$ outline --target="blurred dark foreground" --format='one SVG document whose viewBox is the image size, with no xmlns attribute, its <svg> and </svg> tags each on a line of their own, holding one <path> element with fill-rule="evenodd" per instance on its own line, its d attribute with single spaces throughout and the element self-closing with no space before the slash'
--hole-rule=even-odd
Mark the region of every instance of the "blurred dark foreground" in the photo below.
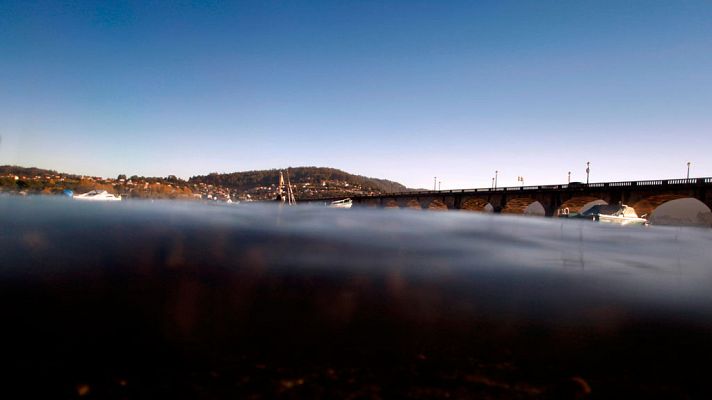
<svg viewBox="0 0 712 400">
<path fill-rule="evenodd" d="M 712 231 L 674 228 L 619 228 L 574 221 L 452 213 L 299 207 L 215 206 L 160 202 L 122 202 L 118 204 L 85 204 L 61 199 L 0 197 L 0 327 L 2 374 L 4 398 L 217 398 L 342 398 L 346 399 L 431 398 L 569 398 L 711 398 L 709 374 L 712 357 Z"/>
</svg>

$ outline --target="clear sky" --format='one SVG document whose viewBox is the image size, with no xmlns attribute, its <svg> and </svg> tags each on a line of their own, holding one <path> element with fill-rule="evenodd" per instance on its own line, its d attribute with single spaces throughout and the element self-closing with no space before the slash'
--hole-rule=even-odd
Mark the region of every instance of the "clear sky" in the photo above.
<svg viewBox="0 0 712 400">
<path fill-rule="evenodd" d="M 591 161 L 591 181 L 684 177 L 687 161 L 692 161 L 692 176 L 712 176 L 712 1 L 475 1 L 229 1 L 136 1 L 38 2 L 2 0 L 0 12 L 0 163 L 42 167 L 88 175 L 190 176 L 200 174 L 305 165 L 328 166 L 359 174 L 390 179 L 415 187 L 431 187 L 436 175 L 444 188 L 486 187 L 497 169 L 500 185 L 516 185 L 519 174 L 527 184 L 562 183 L 570 170 L 573 180 L 585 180 L 585 162 Z"/>
</svg>

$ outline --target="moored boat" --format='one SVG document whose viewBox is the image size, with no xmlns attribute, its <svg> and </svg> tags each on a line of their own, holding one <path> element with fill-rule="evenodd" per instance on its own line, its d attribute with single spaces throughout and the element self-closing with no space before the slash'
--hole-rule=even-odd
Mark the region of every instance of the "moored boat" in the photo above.
<svg viewBox="0 0 712 400">
<path fill-rule="evenodd" d="M 617 205 L 596 205 L 579 215 L 583 218 L 588 218 L 603 223 L 609 223 L 621 225 L 646 225 L 648 222 L 644 214 L 641 218 L 636 213 L 634 208 L 623 204 L 619 204 Z"/>
<path fill-rule="evenodd" d="M 90 201 L 119 201 L 122 199 L 120 195 L 119 196 L 109 193 L 105 190 L 93 190 L 83 194 L 73 196 L 73 199 L 79 200 Z"/>
<path fill-rule="evenodd" d="M 329 204 L 328 207 L 335 208 L 351 208 L 353 203 L 351 199 L 350 198 L 346 198 L 346 199 L 334 201 Z"/>
</svg>

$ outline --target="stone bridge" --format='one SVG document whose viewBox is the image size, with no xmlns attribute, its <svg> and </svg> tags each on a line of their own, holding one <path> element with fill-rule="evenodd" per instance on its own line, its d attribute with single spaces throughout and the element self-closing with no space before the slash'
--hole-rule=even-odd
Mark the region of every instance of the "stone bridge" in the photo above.
<svg viewBox="0 0 712 400">
<path fill-rule="evenodd" d="M 693 178 L 689 179 L 675 179 L 593 183 L 587 184 L 577 183 L 554 185 L 489 188 L 433 191 L 411 191 L 378 195 L 352 197 L 355 206 L 366 206 L 392 208 L 407 208 L 437 210 L 465 210 L 517 214 L 536 214 L 553 216 L 566 207 L 571 212 L 579 212 L 583 207 L 596 202 L 612 204 L 622 203 L 634 207 L 639 215 L 650 214 L 659 206 L 669 201 L 684 198 L 695 198 L 712 209 L 712 178 Z M 327 201 L 336 199 L 321 199 L 317 201 Z"/>
</svg>

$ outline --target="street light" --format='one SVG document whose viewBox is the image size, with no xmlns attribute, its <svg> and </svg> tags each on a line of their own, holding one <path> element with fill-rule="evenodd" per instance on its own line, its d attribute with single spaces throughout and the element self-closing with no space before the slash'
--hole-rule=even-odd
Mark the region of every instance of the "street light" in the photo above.
<svg viewBox="0 0 712 400">
<path fill-rule="evenodd" d="M 436 185 L 437 181 L 437 177 L 434 177 L 434 189 L 432 190 L 436 190 L 437 186 Z"/>
<path fill-rule="evenodd" d="M 518 176 L 517 179 L 520 183 L 521 181 L 521 186 L 523 187 L 524 178 L 522 176 Z"/>
<path fill-rule="evenodd" d="M 441 189 L 441 181 L 438 181 L 438 191 L 442 190 Z"/>
<path fill-rule="evenodd" d="M 687 162 L 687 179 L 691 178 L 690 177 L 690 168 L 691 162 Z"/>
<path fill-rule="evenodd" d="M 498 172 L 496 169 L 495 173 L 494 184 L 494 189 L 498 188 L 497 187 L 497 180 L 498 176 Z"/>
<path fill-rule="evenodd" d="M 492 179 L 491 188 L 494 189 L 495 179 L 493 176 Z"/>
<path fill-rule="evenodd" d="M 568 182 L 570 185 L 571 179 L 570 181 L 571 175 L 571 171 L 568 171 Z"/>
<path fill-rule="evenodd" d="M 586 170 L 587 178 L 586 183 L 588 186 L 589 182 L 590 166 L 590 162 L 587 162 L 586 164 L 587 166 Z"/>
</svg>

